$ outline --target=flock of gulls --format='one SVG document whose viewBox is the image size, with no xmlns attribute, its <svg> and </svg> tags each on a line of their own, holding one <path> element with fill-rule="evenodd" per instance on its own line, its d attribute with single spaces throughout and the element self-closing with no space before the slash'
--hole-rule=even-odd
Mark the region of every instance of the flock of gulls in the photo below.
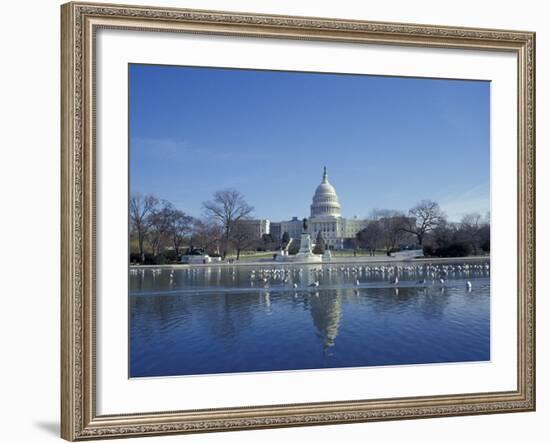
<svg viewBox="0 0 550 443">
<path fill-rule="evenodd" d="M 348 266 L 317 268 L 310 268 L 309 273 L 314 280 L 308 287 L 319 287 L 325 275 L 339 274 L 352 280 L 356 286 L 360 286 L 365 282 L 374 279 L 387 281 L 396 288 L 400 282 L 400 277 L 410 280 L 416 280 L 416 286 L 424 286 L 438 284 L 442 287 L 446 286 L 449 277 L 469 275 L 471 273 L 481 273 L 488 274 L 490 270 L 490 263 L 476 264 L 462 263 L 464 264 L 434 265 L 420 265 L 398 266 L 392 265 L 370 266 Z M 293 269 L 285 268 L 266 268 L 250 271 L 249 278 L 251 284 L 257 282 L 267 287 L 273 282 L 281 281 L 285 284 L 289 284 L 291 276 L 300 277 L 308 270 L 303 267 Z M 471 291 L 472 285 L 471 281 L 467 280 L 465 284 L 467 289 Z M 291 283 L 294 289 L 298 288 L 298 283 Z M 414 277 L 424 277 L 418 280 Z"/>
<path fill-rule="evenodd" d="M 358 287 L 370 282 L 386 282 L 392 287 L 399 288 L 401 278 L 403 285 L 423 287 L 434 286 L 445 288 L 449 279 L 467 277 L 471 275 L 488 276 L 490 271 L 490 263 L 439 264 L 384 265 L 372 266 L 367 265 L 351 266 L 339 266 L 311 267 L 305 266 L 256 268 L 248 271 L 248 279 L 250 286 L 268 288 L 274 286 L 281 286 L 296 289 L 300 288 L 299 282 L 304 282 L 301 287 L 317 288 L 330 281 L 332 276 L 340 276 Z M 183 269 L 184 272 L 192 277 L 199 276 L 203 268 L 196 267 Z M 165 270 L 169 273 L 169 283 L 174 284 L 175 273 L 174 269 Z M 130 273 L 144 275 L 145 269 L 131 268 Z M 235 267 L 231 267 L 231 279 L 236 280 L 238 275 Z M 164 271 L 160 268 L 150 269 L 154 277 Z M 472 291 L 472 282 L 468 279 L 465 284 L 467 290 Z"/>
</svg>

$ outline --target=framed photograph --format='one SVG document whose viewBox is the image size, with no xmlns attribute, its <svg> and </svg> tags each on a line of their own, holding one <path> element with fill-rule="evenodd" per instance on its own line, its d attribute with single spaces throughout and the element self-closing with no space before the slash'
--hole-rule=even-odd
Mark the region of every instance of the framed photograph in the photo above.
<svg viewBox="0 0 550 443">
<path fill-rule="evenodd" d="M 62 5 L 62 393 L 62 438 L 76 440 L 528 411 L 535 410 L 535 35 L 531 32 L 82 3 Z"/>
</svg>

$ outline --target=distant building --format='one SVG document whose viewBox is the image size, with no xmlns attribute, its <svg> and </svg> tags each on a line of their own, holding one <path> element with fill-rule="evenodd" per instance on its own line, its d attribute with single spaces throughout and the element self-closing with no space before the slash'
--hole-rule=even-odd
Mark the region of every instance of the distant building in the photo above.
<svg viewBox="0 0 550 443">
<path fill-rule="evenodd" d="M 326 166 L 323 172 L 322 181 L 315 190 L 310 208 L 310 216 L 307 220 L 307 232 L 314 242 L 320 231 L 326 243 L 330 249 L 349 248 L 357 233 L 366 227 L 368 221 L 357 217 L 347 219 L 341 216 L 341 208 L 336 190 L 329 181 Z M 303 220 L 295 216 L 290 220 L 275 222 L 265 219 L 248 219 L 240 220 L 239 223 L 245 223 L 252 227 L 255 239 L 261 239 L 263 235 L 270 234 L 274 241 L 280 241 L 286 231 L 294 241 L 299 242 L 303 229 Z"/>
<path fill-rule="evenodd" d="M 364 219 L 360 219 L 356 216 L 350 219 L 345 219 L 344 226 L 344 238 L 355 238 L 356 234 L 367 226 L 368 221 Z"/>
<path fill-rule="evenodd" d="M 264 234 L 270 234 L 270 221 L 266 219 L 243 219 L 238 222 L 239 223 L 245 224 L 251 228 L 254 234 L 255 239 L 261 239 Z"/>
<path fill-rule="evenodd" d="M 282 237 L 281 224 L 281 222 L 270 222 L 270 231 L 269 233 L 274 241 L 278 242 Z"/>
<path fill-rule="evenodd" d="M 294 217 L 288 221 L 284 221 L 280 222 L 281 228 L 281 235 L 282 237 L 286 231 L 292 239 L 300 241 L 300 236 L 302 232 L 302 220 L 299 220 L 298 217 Z"/>
<path fill-rule="evenodd" d="M 367 220 L 356 218 L 346 219 L 341 216 L 341 208 L 336 190 L 329 181 L 327 172 L 325 167 L 323 172 L 322 181 L 316 189 L 312 199 L 312 203 L 310 207 L 310 216 L 307 222 L 307 230 L 314 242 L 319 232 L 321 232 L 326 244 L 332 249 L 341 249 L 347 246 L 345 239 L 350 239 L 355 238 L 356 234 L 367 226 Z M 286 231 L 292 239 L 299 241 L 303 228 L 303 221 L 294 216 L 291 220 L 271 224 L 276 226 L 277 234 L 282 236 Z M 275 237 L 272 232 L 273 239 Z"/>
</svg>

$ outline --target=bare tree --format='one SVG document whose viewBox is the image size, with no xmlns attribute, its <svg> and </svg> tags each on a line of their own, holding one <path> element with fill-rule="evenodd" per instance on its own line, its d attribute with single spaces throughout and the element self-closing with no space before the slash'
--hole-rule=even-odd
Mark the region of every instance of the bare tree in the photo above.
<svg viewBox="0 0 550 443">
<path fill-rule="evenodd" d="M 223 235 L 223 231 L 220 225 L 207 220 L 194 219 L 192 223 L 191 240 L 190 238 L 192 248 L 196 247 L 210 253 L 219 253 L 221 239 Z"/>
<path fill-rule="evenodd" d="M 431 246 L 440 247 L 446 247 L 457 240 L 458 233 L 459 227 L 456 223 L 446 222 L 448 221 L 443 221 L 432 230 L 430 236 L 433 241 Z"/>
<path fill-rule="evenodd" d="M 392 216 L 385 217 L 378 219 L 382 230 L 382 242 L 385 249 L 388 254 L 393 250 L 397 249 L 400 243 L 404 242 L 406 235 L 406 231 L 403 229 L 406 217 L 402 214 L 397 213 Z"/>
<path fill-rule="evenodd" d="M 203 207 L 206 216 L 218 222 L 222 225 L 224 232 L 223 257 L 225 258 L 231 237 L 231 232 L 235 225 L 238 221 L 247 217 L 254 209 L 252 206 L 248 205 L 243 196 L 240 192 L 234 189 L 228 189 L 215 192 L 212 200 L 203 203 Z"/>
<path fill-rule="evenodd" d="M 231 244 L 234 246 L 237 253 L 236 259 L 239 260 L 241 252 L 250 248 L 255 244 L 257 240 L 254 229 L 251 225 L 240 220 L 235 223 L 231 231 Z"/>
<path fill-rule="evenodd" d="M 432 231 L 445 220 L 445 215 L 437 202 L 429 200 L 423 200 L 409 210 L 409 217 L 404 217 L 402 230 L 415 235 L 420 246 L 422 246 L 426 235 Z"/>
<path fill-rule="evenodd" d="M 490 252 L 490 248 L 491 226 L 491 221 L 490 212 L 487 212 L 484 218 L 480 229 L 479 240 L 481 249 L 486 253 Z"/>
<path fill-rule="evenodd" d="M 182 211 L 174 208 L 171 208 L 168 221 L 168 234 L 177 259 L 181 253 L 180 248 L 184 243 L 186 238 L 191 234 L 192 228 L 193 218 Z"/>
<path fill-rule="evenodd" d="M 463 216 L 459 225 L 461 234 L 464 238 L 465 241 L 469 243 L 472 247 L 474 252 L 474 256 L 478 254 L 478 247 L 480 243 L 482 231 L 483 224 L 481 215 L 478 213 L 471 213 Z"/>
<path fill-rule="evenodd" d="M 174 209 L 172 205 L 168 202 L 164 201 L 162 203 L 162 207 L 154 209 L 148 216 L 149 222 L 149 228 L 147 234 L 147 239 L 151 247 L 153 257 L 156 256 L 161 252 L 161 247 L 167 243 L 169 236 L 170 225 L 172 213 Z"/>
<path fill-rule="evenodd" d="M 371 231 L 369 234 L 371 244 L 374 240 L 376 248 L 382 245 L 388 254 L 394 249 L 398 247 L 400 243 L 406 239 L 407 235 L 403 228 L 405 222 L 406 216 L 400 211 L 392 209 L 373 209 L 370 214 L 370 218 L 372 222 L 376 222 L 371 225 Z"/>
<path fill-rule="evenodd" d="M 370 252 L 370 255 L 374 256 L 376 251 L 381 245 L 384 234 L 382 225 L 380 220 L 375 219 L 369 220 L 365 228 L 358 232 L 356 236 L 358 245 L 360 247 L 366 249 Z"/>
<path fill-rule="evenodd" d="M 158 204 L 158 199 L 152 195 L 132 194 L 130 201 L 130 218 L 131 228 L 137 237 L 141 264 L 145 261 L 144 244 L 147 234 L 150 228 L 150 214 L 154 211 Z"/>
</svg>

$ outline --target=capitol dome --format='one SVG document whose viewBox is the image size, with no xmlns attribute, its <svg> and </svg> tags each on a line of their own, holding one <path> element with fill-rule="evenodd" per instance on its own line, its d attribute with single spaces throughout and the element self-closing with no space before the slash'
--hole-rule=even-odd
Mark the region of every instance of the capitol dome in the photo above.
<svg viewBox="0 0 550 443">
<path fill-rule="evenodd" d="M 341 209 L 335 188 L 329 183 L 325 166 L 323 174 L 323 179 L 321 183 L 317 188 L 313 197 L 313 201 L 311 207 L 311 217 L 321 217 L 325 216 L 334 217 L 341 217 Z"/>
</svg>

